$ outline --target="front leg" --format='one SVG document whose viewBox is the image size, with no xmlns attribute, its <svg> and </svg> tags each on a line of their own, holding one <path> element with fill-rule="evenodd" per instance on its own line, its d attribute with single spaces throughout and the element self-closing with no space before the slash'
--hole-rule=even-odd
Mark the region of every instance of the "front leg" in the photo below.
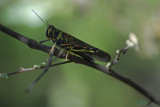
<svg viewBox="0 0 160 107">
<path fill-rule="evenodd" d="M 65 61 L 66 60 L 68 59 L 68 55 L 69 55 L 73 48 L 73 46 L 69 46 L 68 48 L 67 46 L 67 52 Z"/>
<path fill-rule="evenodd" d="M 55 42 L 53 46 L 52 47 L 52 48 L 49 53 L 50 57 L 53 53 L 54 51 L 54 49 L 57 43 Z"/>
</svg>

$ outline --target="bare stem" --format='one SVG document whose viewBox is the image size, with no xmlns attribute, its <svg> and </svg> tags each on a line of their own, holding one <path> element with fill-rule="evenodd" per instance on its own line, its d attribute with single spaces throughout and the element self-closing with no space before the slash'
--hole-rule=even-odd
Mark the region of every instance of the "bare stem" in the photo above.
<svg viewBox="0 0 160 107">
<path fill-rule="evenodd" d="M 42 69 L 46 67 L 47 66 L 41 66 L 39 67 L 24 68 L 19 68 L 21 69 L 15 72 L 8 73 L 7 76 L 11 76 L 15 74 L 29 71 L 33 70 Z M 52 67 L 65 64 L 72 62 L 73 61 L 68 60 L 70 61 L 66 61 L 54 64 L 52 64 L 48 67 Z"/>
</svg>

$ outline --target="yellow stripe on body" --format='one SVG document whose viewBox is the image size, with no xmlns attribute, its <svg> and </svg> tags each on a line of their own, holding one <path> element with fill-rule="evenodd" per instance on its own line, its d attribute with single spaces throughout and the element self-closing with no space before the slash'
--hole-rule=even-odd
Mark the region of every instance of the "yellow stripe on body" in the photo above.
<svg viewBox="0 0 160 107">
<path fill-rule="evenodd" d="M 70 51 L 79 52 L 87 52 L 94 53 L 94 51 L 92 50 L 77 50 L 73 49 Z"/>
<path fill-rule="evenodd" d="M 58 34 L 57 40 L 59 40 L 62 36 L 63 31 L 62 33 L 60 30 L 59 36 Z"/>
<path fill-rule="evenodd" d="M 54 28 L 52 35 L 54 35 L 55 31 L 55 30 Z"/>
</svg>

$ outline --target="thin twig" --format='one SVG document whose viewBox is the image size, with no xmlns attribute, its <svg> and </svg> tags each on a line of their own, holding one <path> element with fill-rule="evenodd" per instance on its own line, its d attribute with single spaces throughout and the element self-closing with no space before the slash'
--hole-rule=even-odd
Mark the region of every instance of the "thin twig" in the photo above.
<svg viewBox="0 0 160 107">
<path fill-rule="evenodd" d="M 21 69 L 15 72 L 8 73 L 7 76 L 11 76 L 15 74 L 29 71 L 33 70 L 42 69 L 46 67 L 47 66 L 41 66 L 39 67 L 26 68 L 19 68 Z M 66 61 L 54 64 L 52 64 L 48 67 L 52 67 L 65 64 L 72 62 L 73 61 L 68 60 L 70 61 Z"/>
</svg>

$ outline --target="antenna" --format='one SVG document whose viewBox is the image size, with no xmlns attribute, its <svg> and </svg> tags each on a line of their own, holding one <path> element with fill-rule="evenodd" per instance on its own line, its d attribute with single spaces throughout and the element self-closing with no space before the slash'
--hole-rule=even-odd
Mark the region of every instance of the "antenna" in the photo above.
<svg viewBox="0 0 160 107">
<path fill-rule="evenodd" d="M 40 18 L 40 20 L 42 20 L 46 25 L 48 27 L 48 21 L 46 20 L 46 22 L 34 10 L 32 10 Z M 47 23 L 46 22 L 47 22 Z"/>
</svg>

